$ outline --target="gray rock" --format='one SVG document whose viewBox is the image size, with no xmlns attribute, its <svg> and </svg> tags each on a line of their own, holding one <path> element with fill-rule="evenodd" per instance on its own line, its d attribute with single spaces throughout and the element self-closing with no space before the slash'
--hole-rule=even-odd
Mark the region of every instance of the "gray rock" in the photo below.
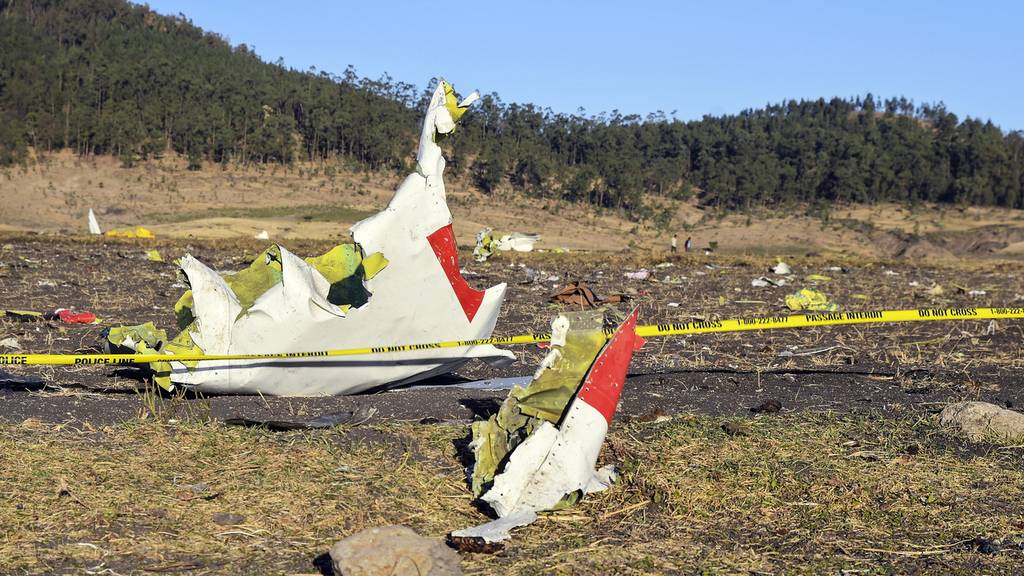
<svg viewBox="0 0 1024 576">
<path fill-rule="evenodd" d="M 371 576 L 402 575 L 461 576 L 462 572 L 458 554 L 438 540 L 422 537 L 406 526 L 385 526 L 364 530 L 337 542 L 330 550 L 334 573 L 339 576 Z"/>
<path fill-rule="evenodd" d="M 225 526 L 230 526 L 243 524 L 245 521 L 245 517 L 241 515 L 232 513 L 221 512 L 213 514 L 212 519 L 214 523 Z"/>
<path fill-rule="evenodd" d="M 940 425 L 944 427 L 957 430 L 973 440 L 980 440 L 991 438 L 1014 441 L 1024 438 L 1024 414 L 1003 408 L 990 403 L 974 401 L 966 401 L 948 405 L 940 414 Z"/>
</svg>

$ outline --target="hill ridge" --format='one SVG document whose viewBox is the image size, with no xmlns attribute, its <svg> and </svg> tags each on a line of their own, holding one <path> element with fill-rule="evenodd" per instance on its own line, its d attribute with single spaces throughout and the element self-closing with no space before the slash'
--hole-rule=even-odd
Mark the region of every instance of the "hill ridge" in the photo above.
<svg viewBox="0 0 1024 576">
<path fill-rule="evenodd" d="M 916 105 L 905 98 L 860 97 L 789 101 L 735 114 L 683 122 L 655 114 L 645 117 L 614 113 L 592 117 L 558 114 L 532 104 L 505 103 L 494 93 L 485 95 L 447 145 L 451 173 L 468 177 L 475 187 L 488 194 L 507 185 L 534 197 L 629 210 L 635 218 L 669 225 L 669 216 L 648 198 L 680 200 L 696 197 L 702 205 L 749 211 L 788 202 L 925 202 L 1024 207 L 1024 135 L 973 119 L 960 120 L 940 103 Z M 423 95 L 415 86 L 386 77 L 374 80 L 359 77 L 351 66 L 341 75 L 297 71 L 264 61 L 245 45 L 232 46 L 219 35 L 201 30 L 184 18 L 162 15 L 124 0 L 10 0 L 0 4 L 0 165 L 25 162 L 30 146 L 39 151 L 71 150 L 80 155 L 116 155 L 125 166 L 172 151 L 188 158 L 191 169 L 207 164 L 291 163 L 300 160 L 336 160 L 356 168 L 401 172 L 409 170 Z"/>
</svg>

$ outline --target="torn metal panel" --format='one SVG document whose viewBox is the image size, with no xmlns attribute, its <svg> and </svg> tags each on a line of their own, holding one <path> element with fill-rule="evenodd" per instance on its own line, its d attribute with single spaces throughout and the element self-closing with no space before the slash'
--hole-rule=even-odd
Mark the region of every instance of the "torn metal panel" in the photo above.
<svg viewBox="0 0 1024 576">
<path fill-rule="evenodd" d="M 529 252 L 533 250 L 535 244 L 540 240 L 541 236 L 537 234 L 526 234 L 516 232 L 504 235 L 497 241 L 497 249 L 506 251 Z"/>
<path fill-rule="evenodd" d="M 502 456 L 503 466 L 480 498 L 492 508 L 500 519 L 477 527 L 453 532 L 453 537 L 481 539 L 487 543 L 508 539 L 510 529 L 530 522 L 538 511 L 557 509 L 576 502 L 582 495 L 607 488 L 612 480 L 612 473 L 607 467 L 598 471 L 594 469 L 607 430 L 617 407 L 633 352 L 644 343 L 635 333 L 637 314 L 635 310 L 587 366 L 586 375 L 574 390 L 556 425 L 550 420 L 547 412 L 514 432 L 518 434 L 533 424 L 526 437 Z M 500 437 L 495 441 L 496 430 L 474 425 L 474 449 L 477 454 L 500 445 Z M 578 368 L 578 364 L 568 364 L 560 367 L 557 359 L 541 369 L 536 381 L 553 372 L 564 370 L 571 373 Z M 560 353 L 579 336 L 571 330 L 566 333 L 566 346 L 560 349 L 553 345 L 549 356 Z M 510 397 L 501 410 L 519 404 Z M 490 432 L 489 436 L 478 436 L 478 432 Z M 478 488 L 474 469 L 474 491 Z"/>
<path fill-rule="evenodd" d="M 494 253 L 495 245 L 492 228 L 486 228 L 477 233 L 476 239 L 476 243 L 473 254 L 474 258 L 477 262 L 484 262 Z"/>
<path fill-rule="evenodd" d="M 89 233 L 93 235 L 101 235 L 102 232 L 93 209 L 90 208 L 88 212 L 88 225 Z"/>
<path fill-rule="evenodd" d="M 4 310 L 0 309 L 0 318 L 5 317 L 10 319 L 24 322 L 35 321 L 39 321 L 44 319 L 44 314 L 36 311 L 20 310 L 14 310 L 10 309 Z"/>
<path fill-rule="evenodd" d="M 145 227 L 140 226 L 133 229 L 122 229 L 108 230 L 104 235 L 108 237 L 127 238 L 137 238 L 150 239 L 155 238 L 155 235 Z"/>
<path fill-rule="evenodd" d="M 497 250 L 506 251 L 529 252 L 533 250 L 535 245 L 542 237 L 537 234 L 526 234 L 515 232 L 497 237 L 491 228 L 485 228 L 476 235 L 476 245 L 474 249 L 474 257 L 476 261 L 481 262 L 486 261 Z"/>
<path fill-rule="evenodd" d="M 605 304 L 610 304 L 624 302 L 630 300 L 629 296 L 622 294 L 614 294 L 610 295 L 606 298 L 602 298 L 598 296 L 584 283 L 580 281 L 573 281 L 553 294 L 549 299 L 552 302 L 577 306 L 581 308 L 590 308 Z"/>
<path fill-rule="evenodd" d="M 416 170 L 403 181 L 385 210 L 352 226 L 353 243 L 340 245 L 321 256 L 304 260 L 275 244 L 240 272 L 223 276 L 187 255 L 179 263 L 190 289 L 174 307 L 182 332 L 175 342 L 195 346 L 207 354 L 279 353 L 487 338 L 492 333 L 505 292 L 504 283 L 481 291 L 470 287 L 461 274 L 442 175 L 446 163 L 436 142 L 455 129 L 458 120 L 475 98 L 458 101 L 450 84 L 441 80 L 429 104 L 420 141 Z M 464 348 L 433 349 L 345 358 L 309 358 L 251 361 L 205 362 L 191 368 L 171 360 L 169 381 L 209 392 L 315 396 L 357 393 L 375 388 L 404 384 L 451 371 L 472 357 L 510 362 L 513 353 L 487 345 Z"/>
<path fill-rule="evenodd" d="M 838 310 L 838 305 L 829 300 L 828 296 L 822 292 L 809 288 L 804 288 L 796 292 L 785 297 L 785 303 L 788 308 L 795 311 L 801 311 L 805 310 L 814 311 L 830 312 Z"/>
<path fill-rule="evenodd" d="M 603 330 L 603 311 L 562 314 L 553 321 L 551 346 L 533 379 L 526 388 L 515 386 L 497 413 L 485 421 L 479 421 L 472 424 L 474 463 L 472 474 L 472 491 L 477 498 L 487 490 L 505 457 L 543 422 L 557 423 L 606 340 Z"/>
<path fill-rule="evenodd" d="M 65 323 L 74 324 L 96 324 L 101 322 L 94 313 L 88 311 L 76 312 L 69 309 L 60 308 L 55 310 L 52 314 L 43 315 L 49 318 L 56 318 Z"/>
<path fill-rule="evenodd" d="M 525 526 L 530 524 L 537 520 L 538 516 L 535 511 L 526 510 L 505 516 L 475 527 L 450 532 L 449 539 L 478 539 L 488 543 L 500 542 L 509 539 L 514 528 Z"/>
<path fill-rule="evenodd" d="M 120 351 L 117 347 L 125 348 L 142 353 L 153 353 L 162 347 L 162 343 L 167 341 L 167 332 L 158 328 L 151 321 L 146 323 L 134 326 L 128 326 L 114 327 L 107 330 L 106 336 L 109 344 L 106 348 L 108 352 L 115 353 Z"/>
</svg>

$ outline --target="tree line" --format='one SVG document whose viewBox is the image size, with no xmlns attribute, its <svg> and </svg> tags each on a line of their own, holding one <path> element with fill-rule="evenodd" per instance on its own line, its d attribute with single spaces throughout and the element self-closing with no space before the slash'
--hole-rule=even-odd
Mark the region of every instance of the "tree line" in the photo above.
<svg viewBox="0 0 1024 576">
<path fill-rule="evenodd" d="M 301 71 L 264 61 L 245 45 L 234 46 L 218 35 L 195 27 L 184 15 L 166 16 L 123 0 L 0 0 L 0 166 L 24 162 L 30 148 L 41 153 L 65 149 L 84 155 L 115 154 L 127 165 L 171 151 L 186 156 L 192 169 L 207 163 L 253 163 L 343 160 L 371 170 L 409 170 L 422 109 L 430 92 L 386 76 L 379 79 L 360 78 L 352 66 L 340 75 L 314 70 Z M 697 193 L 702 203 L 724 209 L 753 209 L 794 203 L 920 201 L 1024 207 L 1024 136 L 976 119 L 960 119 L 941 104 L 916 105 L 905 98 L 862 97 L 791 101 L 732 114 L 684 122 L 659 112 L 645 117 L 615 113 L 595 115 L 558 113 L 530 104 L 505 103 L 493 92 L 484 96 L 453 137 L 445 140 L 453 171 L 467 175 L 485 193 L 508 185 L 532 195 L 637 211 L 647 195 L 681 199 Z"/>
</svg>

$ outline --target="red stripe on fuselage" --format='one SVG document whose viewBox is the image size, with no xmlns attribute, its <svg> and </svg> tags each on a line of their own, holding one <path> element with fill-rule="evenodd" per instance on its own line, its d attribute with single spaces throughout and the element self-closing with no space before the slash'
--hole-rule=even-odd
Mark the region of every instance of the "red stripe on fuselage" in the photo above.
<svg viewBox="0 0 1024 576">
<path fill-rule="evenodd" d="M 461 274 L 458 260 L 457 249 L 452 225 L 450 224 L 429 235 L 427 239 L 444 271 L 461 306 L 468 320 L 472 322 L 482 303 L 484 296 L 484 291 L 476 290 L 469 286 Z"/>
</svg>

